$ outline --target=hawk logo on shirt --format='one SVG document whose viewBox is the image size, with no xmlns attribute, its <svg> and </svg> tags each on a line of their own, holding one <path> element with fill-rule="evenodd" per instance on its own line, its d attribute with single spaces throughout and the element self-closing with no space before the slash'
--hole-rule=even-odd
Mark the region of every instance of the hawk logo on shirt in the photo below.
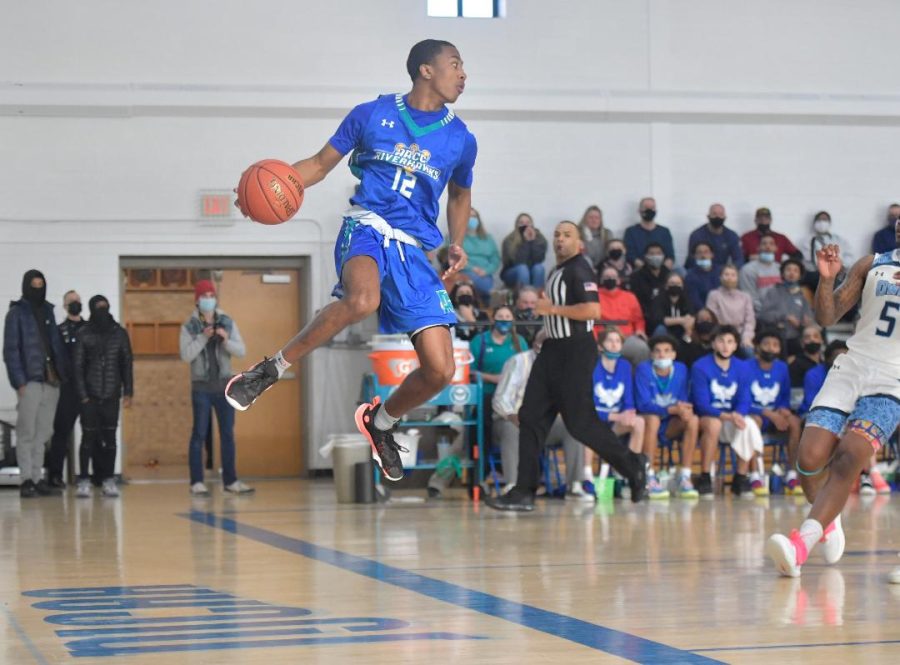
<svg viewBox="0 0 900 665">
<path fill-rule="evenodd" d="M 609 409 L 613 407 L 621 401 L 625 388 L 624 383 L 618 383 L 614 388 L 607 389 L 600 383 L 596 383 L 594 390 L 595 394 L 600 403 Z"/>
<path fill-rule="evenodd" d="M 667 393 L 658 393 L 654 398 L 654 403 L 659 407 L 666 408 L 677 404 L 677 400 L 673 394 Z"/>
<path fill-rule="evenodd" d="M 761 386 L 758 381 L 754 380 L 751 385 L 751 391 L 754 402 L 764 407 L 774 404 L 780 392 L 780 386 L 777 384 L 767 387 Z"/>
<path fill-rule="evenodd" d="M 408 173 L 421 173 L 435 180 L 440 178 L 441 170 L 427 164 L 432 156 L 429 150 L 420 148 L 419 144 L 413 143 L 408 146 L 401 142 L 394 145 L 393 152 L 389 153 L 383 150 L 375 149 L 375 160 L 384 161 L 402 168 Z"/>
<path fill-rule="evenodd" d="M 731 401 L 736 393 L 738 386 L 736 382 L 729 385 L 722 385 L 715 378 L 710 383 L 710 389 L 713 398 L 712 405 L 718 408 L 729 405 Z"/>
</svg>

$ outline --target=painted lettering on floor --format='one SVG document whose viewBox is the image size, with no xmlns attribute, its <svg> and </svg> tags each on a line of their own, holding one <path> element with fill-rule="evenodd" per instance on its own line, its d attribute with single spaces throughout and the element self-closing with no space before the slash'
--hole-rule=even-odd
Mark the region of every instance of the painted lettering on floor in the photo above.
<svg viewBox="0 0 900 665">
<path fill-rule="evenodd" d="M 279 606 L 189 584 L 164 585 L 43 589 L 23 592 L 24 596 L 38 600 L 31 605 L 35 609 L 50 612 L 43 620 L 60 628 L 55 631 L 73 657 L 122 656 L 151 653 L 283 647 L 337 645 L 422 640 L 459 640 L 482 639 L 486 637 L 425 630 L 406 621 L 391 618 L 351 616 L 347 617 L 317 616 L 310 610 L 297 607 Z"/>
</svg>

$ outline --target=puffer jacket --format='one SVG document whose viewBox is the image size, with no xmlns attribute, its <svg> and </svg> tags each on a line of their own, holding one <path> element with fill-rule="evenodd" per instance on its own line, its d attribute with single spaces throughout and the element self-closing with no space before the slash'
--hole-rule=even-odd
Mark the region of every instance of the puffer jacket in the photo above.
<svg viewBox="0 0 900 665">
<path fill-rule="evenodd" d="M 121 396 L 131 397 L 133 393 L 133 357 L 128 334 L 118 323 L 113 323 L 109 329 L 101 332 L 96 326 L 89 323 L 78 332 L 73 359 L 75 389 L 80 400 L 88 399 L 101 400 L 117 399 Z"/>
<path fill-rule="evenodd" d="M 45 382 L 46 360 L 37 322 L 29 302 L 24 299 L 10 302 L 10 308 L 5 318 L 3 352 L 4 360 L 11 385 L 16 390 L 30 382 Z M 62 339 L 56 324 L 52 305 L 45 302 L 43 306 L 45 318 L 48 323 L 48 335 L 52 360 L 61 381 L 66 381 L 68 367 Z"/>
<path fill-rule="evenodd" d="M 204 328 L 209 325 L 199 317 L 199 312 L 195 309 L 190 317 L 183 325 L 180 332 L 180 354 L 183 361 L 191 363 L 191 382 L 204 382 L 209 381 L 209 364 L 207 358 L 207 354 L 203 353 L 209 340 L 203 333 Z M 232 377 L 231 356 L 243 357 L 247 351 L 236 322 L 220 310 L 216 308 L 215 317 L 215 326 L 224 328 L 229 337 L 227 341 L 216 345 L 216 355 L 220 378 Z"/>
</svg>

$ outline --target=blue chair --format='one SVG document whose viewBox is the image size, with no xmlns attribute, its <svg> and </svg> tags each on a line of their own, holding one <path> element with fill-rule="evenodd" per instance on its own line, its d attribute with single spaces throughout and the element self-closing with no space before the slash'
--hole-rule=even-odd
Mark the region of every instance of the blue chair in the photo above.
<svg viewBox="0 0 900 665">
<path fill-rule="evenodd" d="M 558 454 L 563 448 L 562 443 L 545 446 L 541 459 L 541 465 L 543 474 L 546 493 L 547 496 L 564 497 L 566 492 L 566 486 L 560 470 Z"/>
</svg>

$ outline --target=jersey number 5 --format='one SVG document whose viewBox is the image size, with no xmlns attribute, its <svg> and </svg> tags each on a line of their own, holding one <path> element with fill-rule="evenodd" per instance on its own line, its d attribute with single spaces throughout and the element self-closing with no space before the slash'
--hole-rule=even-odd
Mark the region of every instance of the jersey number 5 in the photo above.
<svg viewBox="0 0 900 665">
<path fill-rule="evenodd" d="M 889 301 L 885 303 L 880 315 L 880 320 L 887 324 L 886 329 L 876 329 L 876 335 L 886 337 L 890 337 L 894 331 L 897 320 L 897 315 L 891 312 L 895 310 L 900 311 L 900 302 Z"/>
<path fill-rule="evenodd" d="M 407 174 L 404 178 L 404 169 L 397 167 L 396 173 L 392 185 L 392 190 L 398 191 L 403 196 L 409 199 L 412 195 L 412 191 L 417 183 L 416 178 L 414 174 Z"/>
</svg>

